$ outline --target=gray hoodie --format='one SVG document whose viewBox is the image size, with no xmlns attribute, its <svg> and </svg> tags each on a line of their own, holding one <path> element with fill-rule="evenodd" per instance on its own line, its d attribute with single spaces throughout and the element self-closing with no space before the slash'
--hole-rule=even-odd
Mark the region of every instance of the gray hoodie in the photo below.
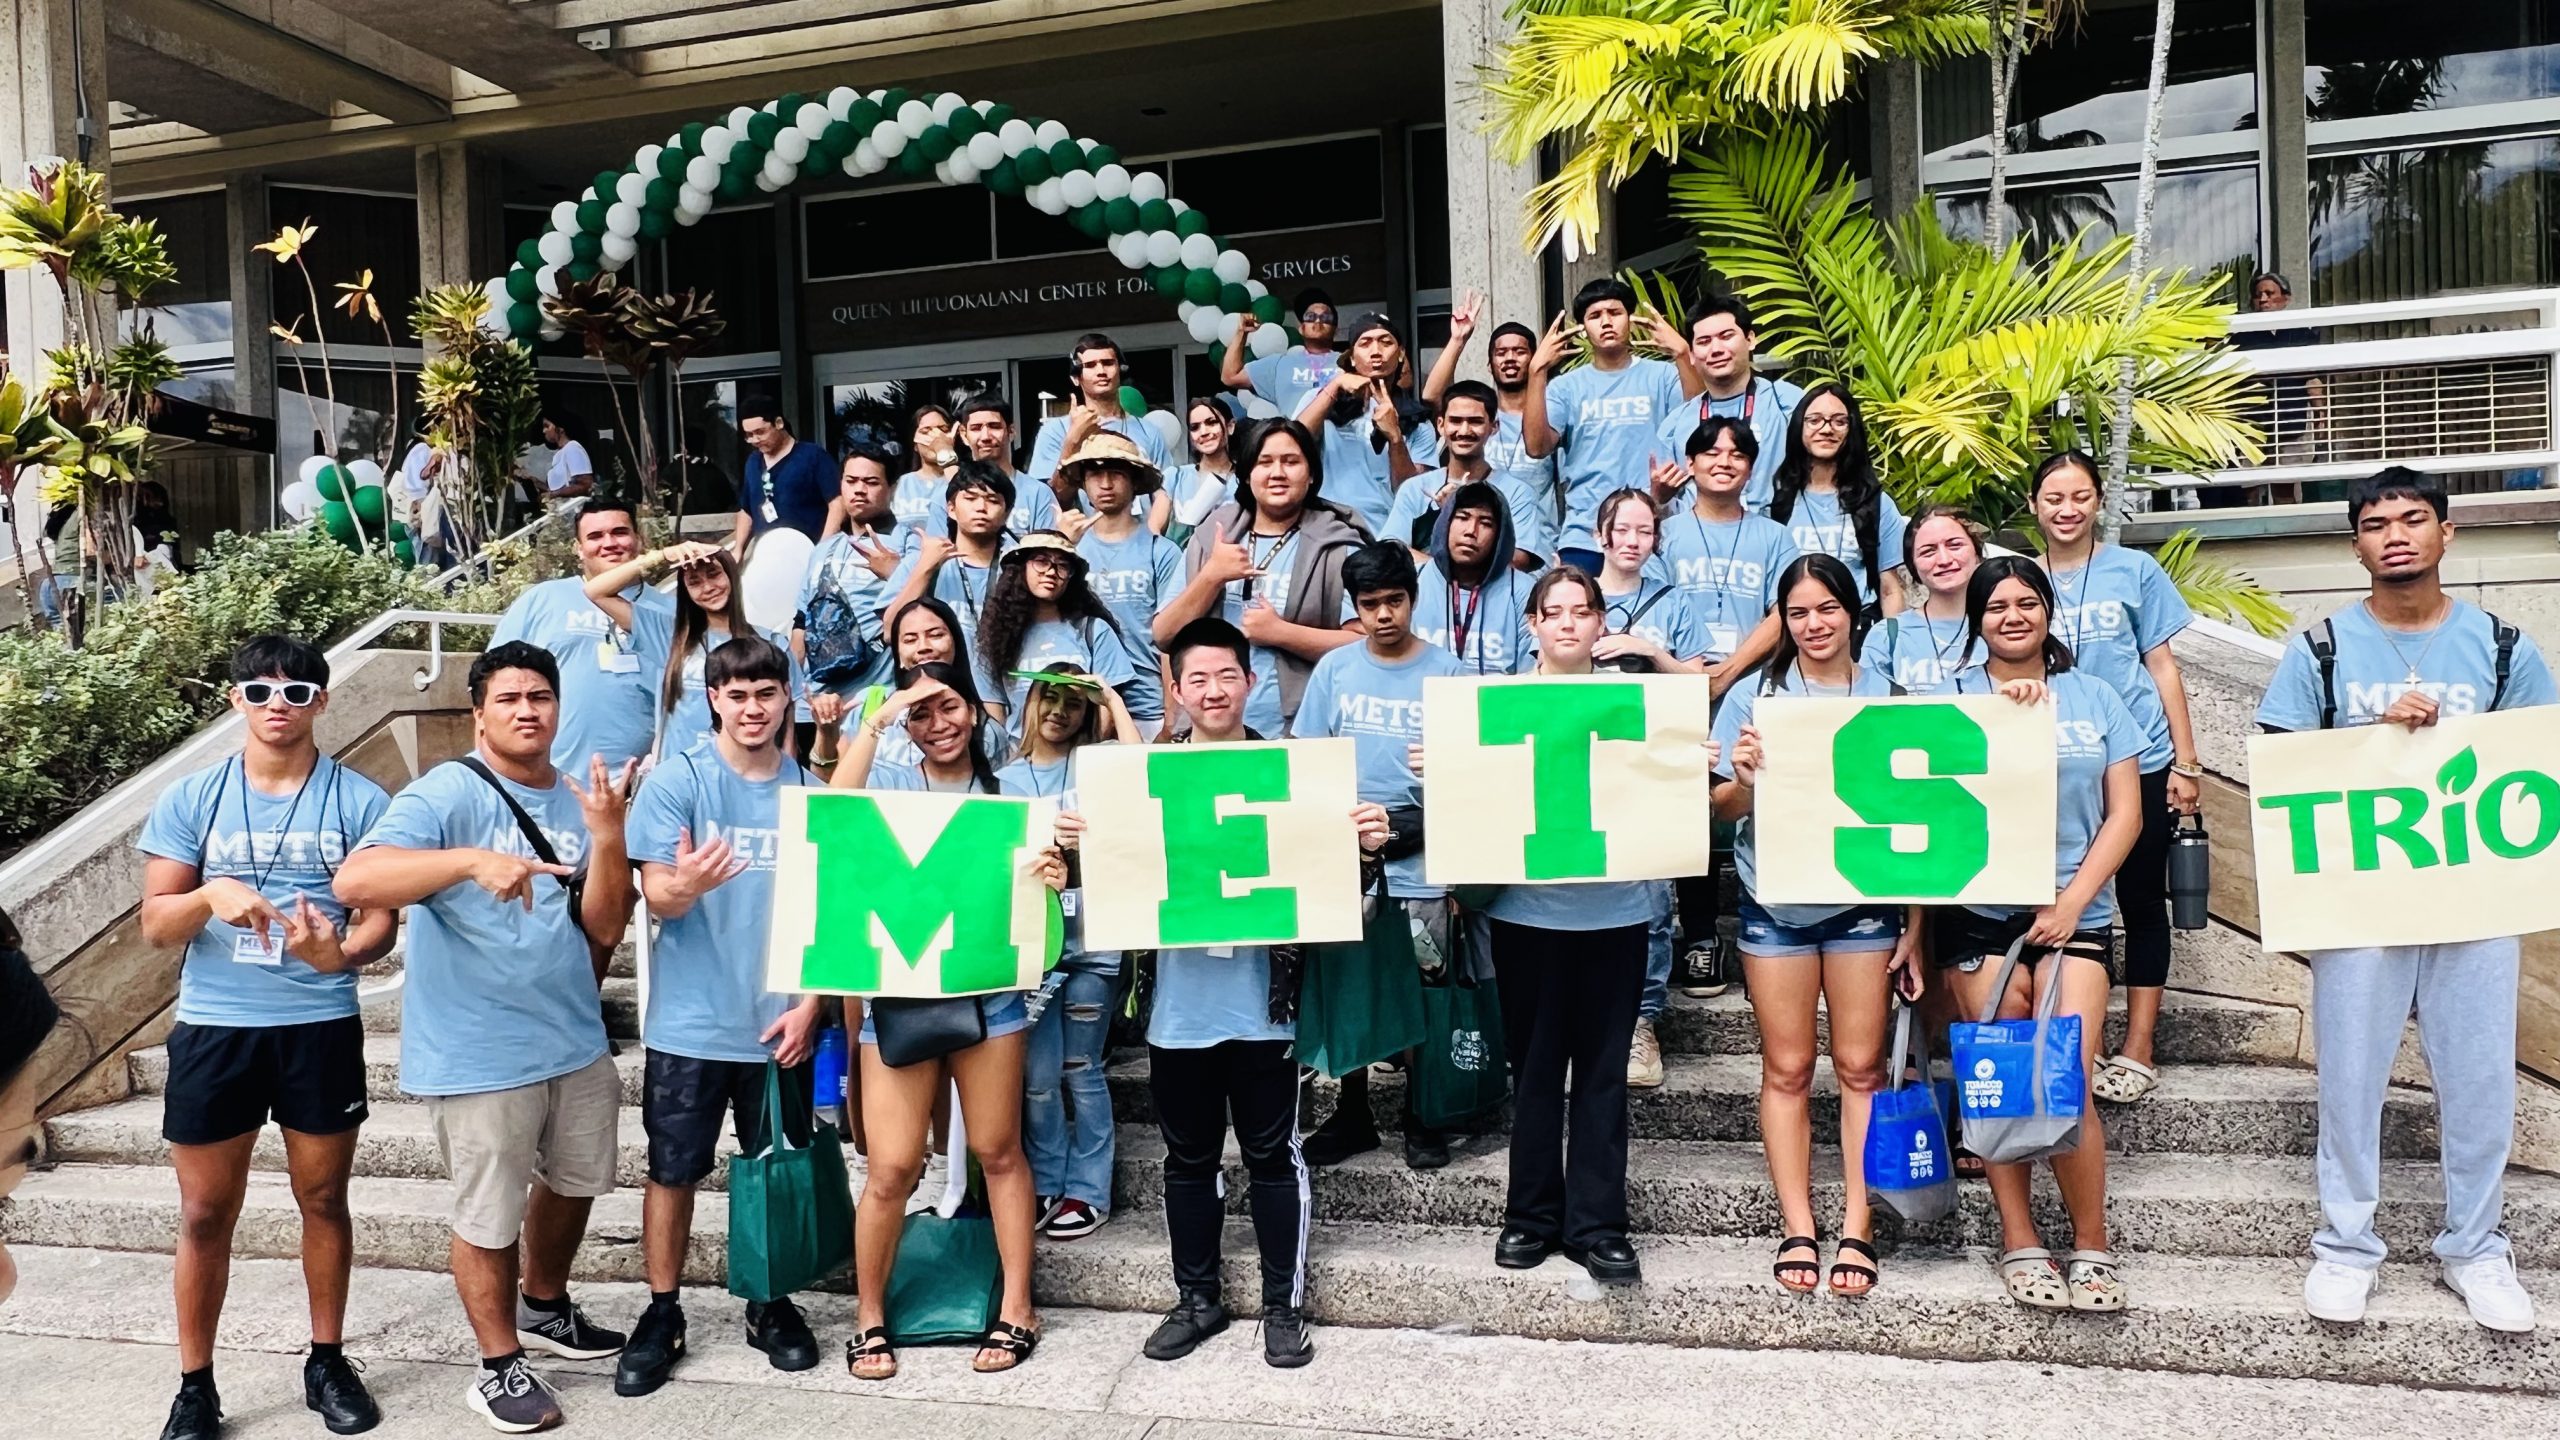
<svg viewBox="0 0 2560 1440">
<path fill-rule="evenodd" d="M 1343 506 L 1310 496 L 1302 512 L 1292 561 L 1283 620 L 1318 629 L 1339 629 L 1349 617 L 1349 603 L 1342 586 L 1341 569 L 1350 553 L 1374 538 L 1356 514 Z M 1209 513 L 1186 546 L 1186 577 L 1197 577 L 1217 542 L 1247 543 L 1254 519 L 1239 501 L 1230 500 Z M 1313 662 L 1283 650 L 1275 652 L 1283 721 L 1293 721 Z"/>
</svg>

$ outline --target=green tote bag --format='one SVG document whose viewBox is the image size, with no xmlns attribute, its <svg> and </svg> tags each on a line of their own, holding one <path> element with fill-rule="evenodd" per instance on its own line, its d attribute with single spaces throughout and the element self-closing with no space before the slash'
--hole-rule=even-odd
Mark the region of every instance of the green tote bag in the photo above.
<svg viewBox="0 0 2560 1440">
<path fill-rule="evenodd" d="M 1300 1006 L 1295 1032 L 1298 1059 L 1329 1076 L 1340 1077 L 1354 1069 L 1395 1056 L 1421 1043 L 1426 1036 L 1422 988 L 1407 911 L 1402 904 L 1381 894 L 1371 899 L 1376 908 L 1366 916 L 1361 942 L 1304 945 Z"/>
<path fill-rule="evenodd" d="M 765 1148 L 760 1154 L 732 1156 L 729 1163 L 729 1237 L 727 1275 L 729 1292 L 761 1304 L 810 1288 L 850 1263 L 852 1252 L 852 1200 L 840 1138 L 832 1126 L 816 1125 L 809 1145 L 793 1146 L 784 1125 L 780 1066 L 768 1060 L 765 1078 Z"/>
</svg>

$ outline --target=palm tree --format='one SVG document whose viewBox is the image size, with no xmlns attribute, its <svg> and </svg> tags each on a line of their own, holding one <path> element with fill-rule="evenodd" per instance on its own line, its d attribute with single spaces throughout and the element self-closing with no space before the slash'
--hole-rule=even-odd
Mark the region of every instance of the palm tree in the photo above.
<svg viewBox="0 0 2560 1440">
<path fill-rule="evenodd" d="M 2170 51 L 2175 25 L 2175 0 L 2156 0 L 2155 28 L 2150 59 L 2144 129 L 2136 192 L 2135 219 L 2126 284 L 2130 305 L 2141 306 L 2150 277 L 2149 262 L 2158 180 L 2158 163 Z M 2121 529 L 2126 503 L 2125 491 L 2133 426 L 2129 423 L 2112 431 L 2103 471 L 2100 522 L 2102 539 L 2113 540 Z M 2116 413 L 2131 415 L 2137 378 L 2137 360 L 2129 354 L 2119 362 Z"/>
</svg>

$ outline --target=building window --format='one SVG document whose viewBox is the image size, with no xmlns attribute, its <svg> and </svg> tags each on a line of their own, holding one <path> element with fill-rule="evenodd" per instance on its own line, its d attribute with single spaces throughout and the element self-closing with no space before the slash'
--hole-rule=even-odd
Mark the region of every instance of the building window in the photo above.
<svg viewBox="0 0 2560 1440">
<path fill-rule="evenodd" d="M 2052 42 L 2027 53 L 2011 107 L 2009 148 L 2019 153 L 2138 143 L 2142 142 L 2155 8 L 2144 0 L 2089 0 L 2083 15 Z M 2164 140 L 2257 129 L 2256 0 L 2182 0 L 2176 15 L 2163 123 Z M 1923 83 L 1923 142 L 1929 160 L 1974 159 L 1989 154 L 1990 71 L 1988 58 L 1972 57 L 1935 65 Z"/>
<path fill-rule="evenodd" d="M 1409 131 L 1407 176 L 1409 181 L 1409 232 L 1412 249 L 1412 286 L 1418 292 L 1446 290 L 1452 285 L 1451 238 L 1448 189 L 1448 160 L 1445 128 L 1434 126 Z"/>
<path fill-rule="evenodd" d="M 1320 226 L 1379 221 L 1384 216 L 1381 138 L 1371 134 L 1329 140 L 1261 146 L 1232 152 L 1181 157 L 1171 162 L 1170 192 L 1206 213 L 1220 235 L 1237 235 Z"/>
<path fill-rule="evenodd" d="M 2313 158 L 2310 166 L 2313 264 L 2308 302 L 2323 305 L 2395 300 L 2459 292 L 2560 284 L 2553 231 L 2560 222 L 2560 137 L 2545 136 Z"/>
<path fill-rule="evenodd" d="M 2260 246 L 2258 173 L 2253 166 L 2162 174 L 2154 206 L 2152 266 L 2161 270 L 2186 269 L 2192 278 L 2218 272 L 2227 277 L 2231 301 L 2241 301 L 2240 286 L 2257 267 Z M 2066 245 L 2086 227 L 2100 240 L 2130 231 L 2134 218 L 2137 179 L 2126 176 L 2012 184 L 2007 191 L 2007 234 L 2024 237 L 2031 258 Z M 1937 202 L 1942 222 L 1953 236 L 1978 241 L 1983 235 L 1984 190 L 1940 193 Z"/>
<path fill-rule="evenodd" d="M 780 343 L 775 234 L 776 207 L 760 206 L 714 212 L 690 227 L 679 227 L 665 240 L 667 285 L 671 293 L 690 289 L 704 293 L 728 325 L 707 353 L 715 355 L 742 355 L 776 350 Z"/>
<path fill-rule="evenodd" d="M 2560 0 L 2469 0 L 2465 3 L 2425 7 L 2422 21 L 2408 0 L 2305 0 L 2306 101 L 2312 121 L 2344 120 L 2560 97 Z"/>
<path fill-rule="evenodd" d="M 412 196 L 273 187 L 268 196 L 271 228 L 310 223 L 317 231 L 301 255 L 324 308 L 335 301 L 334 284 L 354 281 L 369 268 L 374 274 L 373 291 L 397 344 L 408 347 L 417 343 L 408 321 L 421 285 L 417 206 Z M 317 332 L 301 273 L 288 264 L 272 278 L 273 314 L 279 324 L 298 327 L 307 343 Z M 326 314 L 333 345 L 382 345 L 383 333 L 369 318 L 350 322 L 342 311 Z"/>
<path fill-rule="evenodd" d="M 803 204 L 807 277 L 825 279 L 988 261 L 995 256 L 989 201 L 995 197 L 976 185 L 934 185 L 843 195 Z"/>
<path fill-rule="evenodd" d="M 177 280 L 150 293 L 148 309 L 127 317 L 127 325 L 146 319 L 160 339 L 171 346 L 229 345 L 232 340 L 226 197 L 220 190 L 123 203 L 119 208 L 132 218 L 150 221 L 158 227 L 177 272 Z"/>
</svg>

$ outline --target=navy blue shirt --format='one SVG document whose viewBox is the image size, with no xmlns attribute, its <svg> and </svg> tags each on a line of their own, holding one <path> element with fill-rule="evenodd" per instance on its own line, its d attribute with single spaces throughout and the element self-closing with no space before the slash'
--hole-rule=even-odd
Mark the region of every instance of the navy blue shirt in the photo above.
<svg viewBox="0 0 2560 1440">
<path fill-rule="evenodd" d="M 759 534 L 777 524 L 790 525 L 816 542 L 823 534 L 828 507 L 838 491 L 836 469 L 828 455 L 817 446 L 797 440 L 779 461 L 769 465 L 763 453 L 750 447 L 740 488 L 741 507 L 750 517 L 751 533 Z"/>
</svg>

